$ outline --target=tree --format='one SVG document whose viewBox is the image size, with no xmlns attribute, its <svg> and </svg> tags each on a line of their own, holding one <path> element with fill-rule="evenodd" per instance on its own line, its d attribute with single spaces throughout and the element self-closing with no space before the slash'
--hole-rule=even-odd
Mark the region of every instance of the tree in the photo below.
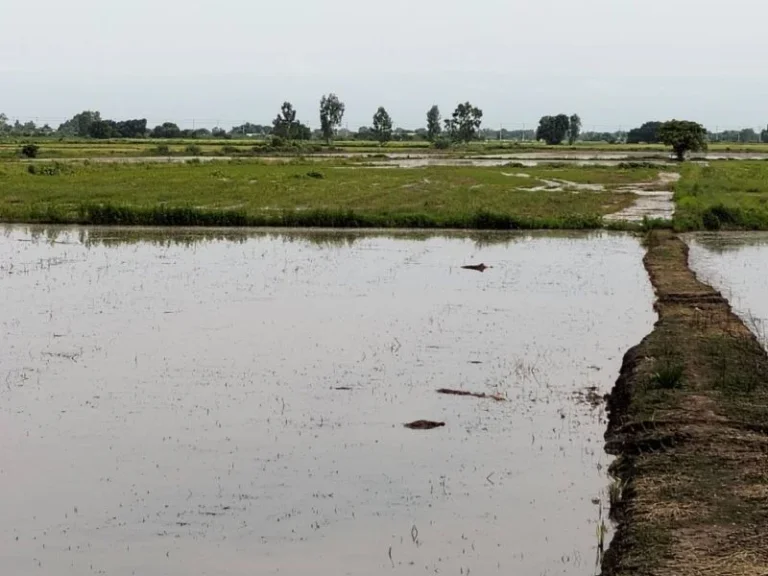
<svg viewBox="0 0 768 576">
<path fill-rule="evenodd" d="M 626 143 L 629 144 L 634 144 L 645 143 L 652 144 L 660 142 L 658 131 L 662 124 L 662 122 L 654 121 L 644 123 L 641 127 L 630 130 L 627 136 Z"/>
<path fill-rule="evenodd" d="M 759 142 L 761 137 L 756 133 L 754 129 L 750 128 L 746 128 L 739 131 L 739 142 L 749 143 L 752 142 Z"/>
<path fill-rule="evenodd" d="M 683 161 L 687 152 L 703 151 L 707 149 L 706 130 L 701 124 L 695 122 L 687 121 L 672 120 L 663 123 L 658 130 L 658 135 L 662 143 L 672 147 L 679 161 Z"/>
<path fill-rule="evenodd" d="M 580 118 L 577 114 L 573 114 L 569 120 L 568 139 L 569 145 L 573 145 L 578 139 L 581 131 L 582 123 Z"/>
<path fill-rule="evenodd" d="M 64 135 L 84 137 L 88 137 L 90 133 L 90 128 L 93 123 L 102 120 L 99 111 L 83 111 L 59 126 L 58 132 Z"/>
<path fill-rule="evenodd" d="M 166 122 L 161 125 L 154 128 L 150 134 L 150 138 L 163 138 L 167 139 L 180 138 L 181 136 L 181 131 L 179 127 L 174 123 Z"/>
<path fill-rule="evenodd" d="M 97 120 L 90 124 L 88 131 L 88 136 L 97 139 L 107 139 L 119 136 L 116 123 L 110 120 Z"/>
<path fill-rule="evenodd" d="M 277 115 L 273 122 L 272 134 L 287 140 L 291 139 L 295 121 L 296 121 L 296 112 L 291 103 L 286 101 L 282 104 L 280 114 Z"/>
<path fill-rule="evenodd" d="M 768 143 L 768 126 L 766 129 L 761 131 L 761 141 L 764 143 Z"/>
<path fill-rule="evenodd" d="M 452 141 L 467 143 L 477 138 L 477 134 L 482 121 L 483 112 L 479 108 L 475 107 L 469 102 L 465 102 L 458 105 L 453 113 L 452 118 L 444 121 L 445 127 L 450 136 Z"/>
<path fill-rule="evenodd" d="M 345 110 L 345 106 L 334 93 L 321 97 L 320 110 L 320 121 L 322 134 L 328 144 L 330 144 L 336 131 L 341 124 Z"/>
<path fill-rule="evenodd" d="M 390 116 L 384 107 L 379 107 L 373 118 L 373 127 L 372 131 L 375 139 L 382 145 L 388 142 L 392 139 L 392 121 Z"/>
<path fill-rule="evenodd" d="M 559 114 L 556 116 L 545 116 L 541 118 L 535 136 L 537 140 L 543 140 L 549 145 L 559 145 L 564 141 L 569 132 L 570 126 L 570 120 L 568 116 L 564 114 Z"/>
<path fill-rule="evenodd" d="M 427 138 L 429 141 L 434 143 L 439 137 L 442 131 L 441 124 L 441 117 L 439 109 L 437 105 L 433 105 L 427 113 Z"/>
</svg>

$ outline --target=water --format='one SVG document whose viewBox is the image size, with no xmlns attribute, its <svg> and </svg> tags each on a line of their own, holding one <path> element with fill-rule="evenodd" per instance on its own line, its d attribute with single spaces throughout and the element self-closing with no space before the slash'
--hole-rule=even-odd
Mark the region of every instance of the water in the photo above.
<svg viewBox="0 0 768 576">
<path fill-rule="evenodd" d="M 737 314 L 764 345 L 768 349 L 768 300 L 765 296 L 766 277 L 768 279 L 768 232 L 721 232 L 719 233 L 702 233 L 687 235 L 686 240 L 690 247 L 690 265 L 699 278 L 721 292 L 729 301 Z"/>
<path fill-rule="evenodd" d="M 0 524 L 0 556 L 5 574 L 108 575 L 399 574 L 593 574 L 598 524 L 607 486 L 603 412 L 574 397 L 590 385 L 606 393 L 615 382 L 623 353 L 652 329 L 652 290 L 641 264 L 642 250 L 636 237 L 608 233 L 457 236 L 269 233 L 6 227 L 0 237 L 0 434 L 0 490 L 5 496 Z M 507 401 L 438 395 L 435 390 L 443 387 L 503 395 Z M 417 419 L 444 421 L 447 426 L 430 431 L 409 431 L 402 424 Z M 479 261 L 494 267 L 482 273 L 459 268 Z"/>
</svg>

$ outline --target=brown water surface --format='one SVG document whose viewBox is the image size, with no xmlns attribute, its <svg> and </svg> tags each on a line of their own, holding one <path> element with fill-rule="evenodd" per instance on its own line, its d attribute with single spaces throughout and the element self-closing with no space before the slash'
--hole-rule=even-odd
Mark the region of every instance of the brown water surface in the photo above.
<svg viewBox="0 0 768 576">
<path fill-rule="evenodd" d="M 651 288 L 641 264 L 643 251 L 637 238 L 619 234 L 411 235 L 0 227 L 0 435 L 0 491 L 4 496 L 0 526 L 1 573 L 17 576 L 106 574 L 112 576 L 418 574 L 589 574 L 594 571 L 598 527 L 607 485 L 603 411 L 576 399 L 591 385 L 604 394 L 615 381 L 624 351 L 648 333 L 654 320 Z M 503 396 L 505 400 L 436 394 L 439 387 Z M 421 419 L 447 423 L 431 431 L 407 430 L 402 423 Z M 459 267 L 482 262 L 493 267 L 482 273 Z"/>
</svg>

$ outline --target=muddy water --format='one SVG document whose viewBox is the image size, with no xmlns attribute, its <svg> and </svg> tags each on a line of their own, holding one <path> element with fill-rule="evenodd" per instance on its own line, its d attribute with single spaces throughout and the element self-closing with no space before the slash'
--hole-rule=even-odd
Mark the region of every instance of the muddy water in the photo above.
<svg viewBox="0 0 768 576">
<path fill-rule="evenodd" d="M 768 232 L 723 232 L 721 233 L 704 233 L 688 235 L 686 240 L 690 247 L 690 255 L 691 267 L 702 280 L 710 284 L 718 290 L 729 300 L 737 314 L 764 344 L 768 348 L 768 300 L 766 296 L 766 278 L 768 278 Z"/>
<path fill-rule="evenodd" d="M 573 398 L 588 385 L 606 392 L 615 380 L 623 352 L 650 331 L 652 291 L 641 265 L 642 250 L 636 238 L 622 235 L 401 236 L 175 231 L 142 231 L 4 228 L 0 240 L 0 435 L 0 490 L 5 496 L 0 517 L 0 556 L 4 574 L 215 575 L 288 574 L 591 574 L 594 570 L 597 525 L 606 485 L 602 411 Z M 508 401 L 438 395 L 435 390 L 443 387 L 503 395 Z M 410 431 L 401 424 L 418 419 L 445 421 L 446 426 L 430 431 Z M 483 274 L 458 268 L 479 261 L 494 266 Z"/>
</svg>

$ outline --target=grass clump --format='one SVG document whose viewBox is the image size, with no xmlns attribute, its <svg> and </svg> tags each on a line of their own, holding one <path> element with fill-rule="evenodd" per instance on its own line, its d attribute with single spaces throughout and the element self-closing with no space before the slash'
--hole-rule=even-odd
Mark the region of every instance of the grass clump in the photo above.
<svg viewBox="0 0 768 576">
<path fill-rule="evenodd" d="M 658 388 L 668 390 L 682 388 L 685 368 L 682 363 L 669 360 L 663 360 L 659 365 L 655 372 L 652 373 L 650 380 L 652 385 Z"/>
</svg>

